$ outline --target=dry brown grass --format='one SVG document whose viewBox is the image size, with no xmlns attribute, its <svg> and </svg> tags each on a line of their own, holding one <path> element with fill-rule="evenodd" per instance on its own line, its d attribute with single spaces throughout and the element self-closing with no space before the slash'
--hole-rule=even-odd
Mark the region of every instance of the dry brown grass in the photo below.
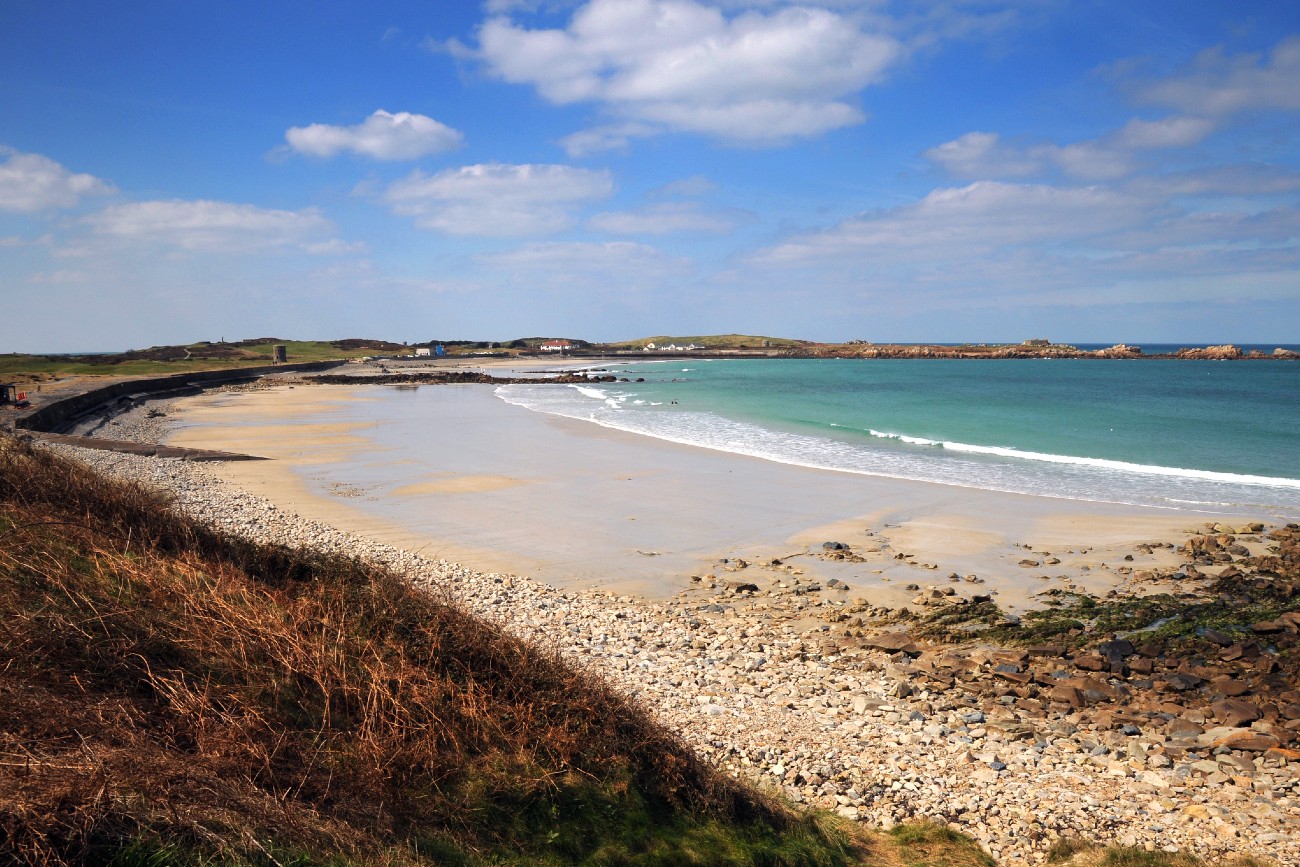
<svg viewBox="0 0 1300 867">
<path fill-rule="evenodd" d="M 7 441 L 0 450 L 0 861 L 31 864 L 83 863 L 106 857 L 128 841 L 156 839 L 214 856 L 230 854 L 276 863 L 271 846 L 330 852 L 367 861 L 407 862 L 419 841 L 440 840 L 468 853 L 513 845 L 491 814 L 493 809 L 518 810 L 563 791 L 633 792 L 653 810 L 788 829 L 793 817 L 706 766 L 672 734 L 597 678 L 568 666 L 552 651 L 516 639 L 383 571 L 350 560 L 251 544 L 225 537 L 180 515 L 143 488 L 112 482 L 49 454 Z"/>
</svg>

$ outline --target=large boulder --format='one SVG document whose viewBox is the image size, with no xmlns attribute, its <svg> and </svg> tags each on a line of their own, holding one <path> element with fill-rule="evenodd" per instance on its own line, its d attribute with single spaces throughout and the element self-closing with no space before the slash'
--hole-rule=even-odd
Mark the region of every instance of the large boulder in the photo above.
<svg viewBox="0 0 1300 867">
<path fill-rule="evenodd" d="M 905 632 L 900 632 L 863 638 L 862 643 L 864 647 L 881 650 L 891 654 L 900 652 L 912 657 L 920 656 L 921 651 L 909 634 Z"/>
<path fill-rule="evenodd" d="M 1219 721 L 1225 726 L 1235 728 L 1246 726 L 1262 717 L 1259 707 L 1252 703 L 1238 698 L 1226 698 L 1212 704 L 1211 709 Z"/>
</svg>

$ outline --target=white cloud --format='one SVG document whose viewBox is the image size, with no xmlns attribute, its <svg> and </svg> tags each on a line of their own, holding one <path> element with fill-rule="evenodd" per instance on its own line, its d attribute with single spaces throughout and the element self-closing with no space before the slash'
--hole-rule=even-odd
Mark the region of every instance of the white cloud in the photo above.
<svg viewBox="0 0 1300 867">
<path fill-rule="evenodd" d="M 624 235 L 689 233 L 712 234 L 724 234 L 734 229 L 741 215 L 704 210 L 692 203 L 658 203 L 637 211 L 609 212 L 595 215 L 588 220 L 587 227 L 596 231 Z"/>
<path fill-rule="evenodd" d="M 615 188 L 610 172 L 581 169 L 560 165 L 519 165 L 483 164 L 445 170 L 431 176 L 418 171 L 390 185 L 382 195 L 382 200 L 400 215 L 414 217 L 419 226 L 454 235 L 504 237 L 549 234 L 564 230 L 575 224 L 574 212 L 582 205 L 608 197 Z"/>
<path fill-rule="evenodd" d="M 1300 111 L 1300 37 L 1293 36 L 1282 39 L 1267 58 L 1252 54 L 1229 57 L 1218 47 L 1199 54 L 1189 69 L 1180 74 L 1147 84 L 1138 89 L 1138 96 L 1143 102 L 1172 107 L 1186 112 L 1217 116 L 1255 109 Z"/>
<path fill-rule="evenodd" d="M 686 264 L 688 260 L 672 257 L 653 247 L 638 243 L 621 241 L 617 242 L 543 242 L 528 244 L 516 250 L 480 257 L 483 261 L 507 267 L 570 272 L 603 272 L 611 268 L 635 268 L 651 264 L 657 271 L 666 268 L 675 270 Z"/>
<path fill-rule="evenodd" d="M 1092 180 L 1116 179 L 1131 174 L 1139 168 L 1138 154 L 1143 151 L 1189 147 L 1200 142 L 1215 129 L 1215 123 L 1207 118 L 1187 116 L 1173 116 L 1152 121 L 1136 118 L 1131 119 L 1122 127 L 1099 138 L 1062 145 L 1046 143 L 1023 145 L 1005 144 L 996 133 L 975 131 L 925 151 L 924 156 L 956 177 L 975 179 L 1027 178 L 1058 169 L 1071 177 Z"/>
<path fill-rule="evenodd" d="M 578 158 L 601 152 L 626 150 L 633 139 L 651 136 L 661 132 L 659 128 L 650 124 L 638 122 L 597 126 L 579 131 L 561 139 L 560 143 L 569 156 Z"/>
<path fill-rule="evenodd" d="M 290 248 L 304 250 L 328 241 L 333 225 L 312 208 L 295 211 L 267 209 L 251 205 L 205 200 L 157 200 L 115 205 L 85 219 L 95 234 L 121 241 L 144 245 L 160 244 L 190 251 L 225 252 L 246 252 Z"/>
<path fill-rule="evenodd" d="M 82 197 L 108 195 L 117 192 L 112 184 L 88 174 L 75 174 L 53 160 L 37 154 L 19 153 L 0 147 L 0 155 L 9 157 L 0 166 L 0 211 L 27 213 L 77 206 Z"/>
<path fill-rule="evenodd" d="M 1095 186 L 1066 188 L 1035 184 L 1010 184 L 984 180 L 964 187 L 936 189 L 919 202 L 897 208 L 858 216 L 825 231 L 809 233 L 763 251 L 756 259 L 763 262 L 787 262 L 834 257 L 868 257 L 921 264 L 945 259 L 960 263 L 976 257 L 997 255 L 1008 249 L 1044 244 L 1075 241 L 1141 224 L 1159 210 L 1151 201 Z"/>
<path fill-rule="evenodd" d="M 1210 120 L 1202 117 L 1175 116 L 1152 121 L 1135 118 L 1130 120 L 1113 136 L 1117 146 L 1141 150 L 1185 147 L 1197 144 L 1213 131 L 1215 124 Z"/>
<path fill-rule="evenodd" d="M 1296 243 L 1300 236 L 1300 211 L 1293 207 L 1279 207 L 1257 212 L 1231 211 L 1195 211 L 1150 225 L 1137 227 L 1118 236 L 1113 243 L 1116 248 L 1134 251 L 1138 255 L 1149 257 L 1186 255 L 1193 249 L 1202 254 L 1229 251 L 1243 251 L 1255 253 L 1268 249 L 1288 250 L 1293 263 L 1296 257 Z M 1178 263 L 1171 261 L 1165 265 L 1172 270 L 1179 270 Z"/>
<path fill-rule="evenodd" d="M 575 11 L 566 29 L 528 29 L 503 16 L 492 17 L 479 28 L 477 52 L 453 48 L 483 61 L 492 74 L 508 82 L 533 85 L 545 99 L 557 104 L 597 102 L 627 121 L 653 124 L 661 129 L 686 130 L 746 143 L 771 143 L 818 134 L 864 121 L 863 113 L 846 99 L 879 80 L 904 51 L 893 36 L 864 32 L 855 20 L 825 9 L 786 7 L 767 13 L 748 11 L 727 18 L 721 11 L 693 0 L 591 0 Z M 610 136 L 607 132 L 569 146 L 591 148 L 604 136 L 609 143 L 626 144 L 627 134 Z"/>
<path fill-rule="evenodd" d="M 1130 189 L 1152 196 L 1220 196 L 1243 197 L 1268 196 L 1290 193 L 1300 190 L 1300 172 L 1292 168 L 1273 165 L 1246 164 L 1218 166 L 1174 173 L 1138 178 L 1128 184 Z"/>
<path fill-rule="evenodd" d="M 747 279 L 754 285 L 812 285 L 881 304 L 926 309 L 1063 304 L 1075 307 L 1121 303 L 1168 303 L 1198 299 L 1221 301 L 1228 291 L 1244 300 L 1277 298 L 1290 273 L 1293 298 L 1295 271 L 1300 268 L 1300 210 L 1291 205 L 1261 207 L 1260 200 L 1239 197 L 1269 191 L 1270 177 L 1295 190 L 1296 173 L 1233 169 L 1201 176 L 1191 173 L 1128 182 L 1121 188 L 980 182 L 961 187 L 936 189 L 919 202 L 862 214 L 820 231 L 808 231 L 756 253 L 745 262 Z M 1223 194 L 1220 209 L 1207 208 L 1204 199 L 1182 207 L 1171 197 L 1204 193 Z"/>
<path fill-rule="evenodd" d="M 1133 173 L 1138 167 L 1132 149 L 1116 146 L 1112 141 L 1085 141 L 1062 146 L 1043 146 L 1040 150 L 1043 158 L 1058 166 L 1067 176 L 1089 180 L 1115 180 Z"/>
<path fill-rule="evenodd" d="M 1043 171 L 1043 161 L 1026 150 L 1009 147 L 1002 144 L 997 133 L 974 131 L 925 151 L 924 156 L 932 162 L 940 165 L 955 176 L 966 178 L 993 178 L 1026 177 Z"/>
<path fill-rule="evenodd" d="M 650 192 L 652 196 L 663 197 L 679 196 L 688 197 L 702 196 L 717 189 L 717 185 L 703 175 L 698 174 L 669 183 Z"/>
<path fill-rule="evenodd" d="M 91 276 L 87 271 L 76 269 L 59 269 L 54 271 L 40 271 L 32 273 L 27 279 L 29 284 L 50 286 L 82 284 L 91 281 Z"/>
<path fill-rule="evenodd" d="M 380 108 L 362 123 L 351 126 L 338 126 L 318 123 L 289 129 L 284 136 L 290 149 L 306 155 L 328 158 L 347 151 L 386 161 L 404 161 L 454 149 L 462 144 L 463 134 L 427 116 L 404 112 L 390 113 Z"/>
<path fill-rule="evenodd" d="M 342 255 L 358 253 L 364 253 L 369 249 L 364 242 L 349 242 L 336 238 L 331 238 L 323 241 L 306 243 L 301 245 L 302 250 L 313 255 Z"/>
<path fill-rule="evenodd" d="M 618 308 L 625 314 L 627 305 L 637 306 L 641 300 L 661 298 L 664 283 L 676 283 L 692 277 L 696 264 L 687 258 L 670 255 L 652 246 L 628 241 L 607 242 L 535 242 L 511 251 L 477 257 L 477 261 L 491 271 L 496 271 L 502 284 L 516 286 L 534 300 L 539 292 L 560 296 L 581 296 L 588 310 L 603 308 Z"/>
</svg>

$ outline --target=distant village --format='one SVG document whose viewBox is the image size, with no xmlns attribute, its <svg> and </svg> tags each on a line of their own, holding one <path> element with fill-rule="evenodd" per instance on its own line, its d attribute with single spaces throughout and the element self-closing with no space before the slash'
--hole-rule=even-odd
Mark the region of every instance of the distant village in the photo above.
<svg viewBox="0 0 1300 867">
<path fill-rule="evenodd" d="M 657 344 L 653 342 L 648 342 L 640 350 L 644 352 L 677 352 L 702 351 L 708 348 L 702 344 L 692 343 L 677 343 Z M 589 345 L 581 345 L 564 339 L 550 339 L 542 342 L 534 348 L 544 353 L 564 353 L 589 348 Z M 415 352 L 415 357 L 443 357 L 447 352 L 441 344 L 432 347 L 426 346 L 416 347 Z"/>
</svg>

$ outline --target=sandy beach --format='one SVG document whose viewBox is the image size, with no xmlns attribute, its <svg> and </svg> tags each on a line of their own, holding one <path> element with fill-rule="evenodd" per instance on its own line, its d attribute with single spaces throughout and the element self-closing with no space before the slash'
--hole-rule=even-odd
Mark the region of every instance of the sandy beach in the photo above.
<svg viewBox="0 0 1300 867">
<path fill-rule="evenodd" d="M 170 444 L 255 454 L 272 460 L 224 464 L 217 470 L 225 479 L 284 508 L 415 551 L 452 559 L 478 569 L 511 572 L 567 588 L 602 588 L 662 599 L 691 586 L 691 576 L 702 577 L 744 560 L 749 581 L 775 558 L 815 578 L 845 582 L 851 595 L 893 607 L 908 604 L 916 586 L 956 575 L 977 576 L 1005 610 L 1024 610 L 1043 587 L 1074 584 L 1102 594 L 1125 582 L 1117 567 L 1160 566 L 1173 562 L 1159 550 L 1137 563 L 1122 560 L 1137 543 L 1166 537 L 1221 516 L 1072 501 L 810 469 L 657 440 L 511 406 L 493 396 L 491 386 L 426 386 L 402 392 L 400 399 L 420 402 L 420 447 L 382 438 L 391 427 L 392 386 L 301 386 L 199 396 L 176 404 Z M 820 556 L 827 541 L 850 545 L 861 560 L 827 560 Z"/>
</svg>

